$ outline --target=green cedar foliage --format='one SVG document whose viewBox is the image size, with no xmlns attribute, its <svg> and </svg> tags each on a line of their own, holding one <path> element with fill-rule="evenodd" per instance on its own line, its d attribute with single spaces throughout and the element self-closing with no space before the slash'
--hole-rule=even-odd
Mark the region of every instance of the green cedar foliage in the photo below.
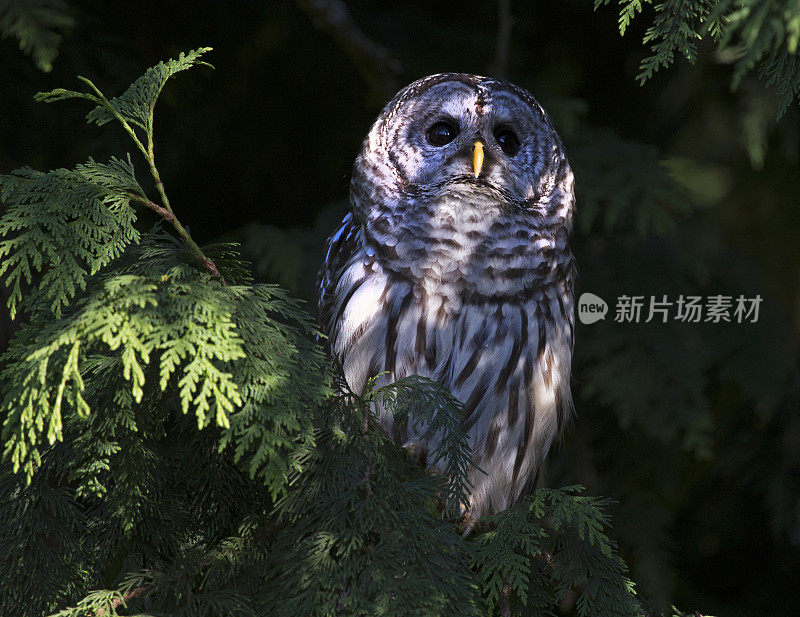
<svg viewBox="0 0 800 617">
<path fill-rule="evenodd" d="M 436 502 L 443 507 L 464 497 L 463 479 L 469 459 L 465 435 L 460 427 L 461 407 L 444 388 L 426 380 L 410 378 L 377 390 L 370 384 L 363 398 L 347 391 L 324 408 L 317 437 L 318 447 L 302 460 L 303 471 L 292 478 L 292 490 L 277 503 L 276 514 L 288 524 L 275 539 L 274 556 L 264 592 L 264 615 L 481 615 L 477 590 L 470 571 L 471 546 L 457 534 L 453 522 L 439 517 Z M 435 410 L 437 423 L 453 435 L 453 445 L 442 442 L 442 453 L 451 453 L 450 467 L 456 471 L 462 483 L 448 487 L 446 476 L 427 476 L 406 463 L 401 452 L 378 425 L 374 402 L 401 416 L 412 408 Z"/>
<path fill-rule="evenodd" d="M 580 495 L 584 487 L 574 486 L 559 490 L 539 489 L 515 508 L 489 517 L 488 522 L 495 528 L 478 538 L 475 561 L 484 594 L 490 607 L 494 609 L 498 606 L 504 584 L 510 586 L 515 614 L 538 614 L 577 588 L 581 592 L 576 607 L 578 615 L 627 615 L 634 617 L 641 614 L 625 564 L 616 552 L 616 546 L 603 532 L 609 521 L 603 509 L 609 502 Z M 498 569 L 494 564 L 502 564 Z"/>
<path fill-rule="evenodd" d="M 259 476 L 276 495 L 290 466 L 287 447 L 297 439 L 309 442 L 311 427 L 303 406 L 320 400 L 327 390 L 322 371 L 322 353 L 308 340 L 314 326 L 296 302 L 274 287 L 235 280 L 241 266 L 220 249 L 219 268 L 191 241 L 188 246 L 158 226 L 144 235 L 137 230 L 134 203 L 161 210 L 182 237 L 190 239 L 172 213 L 146 199 L 129 158 L 102 164 L 91 160 L 73 169 L 41 173 L 25 168 L 0 178 L 0 196 L 7 209 L 0 222 L 0 274 L 12 288 L 8 306 L 13 313 L 22 308 L 28 318 L 4 357 L 2 412 L 5 453 L 16 471 L 22 468 L 30 481 L 41 461 L 41 447 L 62 440 L 65 414 L 86 418 L 103 405 L 126 407 L 143 404 L 147 370 L 155 371 L 158 391 L 175 393 L 182 413 L 194 415 L 199 429 L 213 423 L 226 429 L 220 437 L 220 449 L 235 442 L 235 458 L 245 460 L 251 476 Z M 116 117 L 139 145 L 143 146 L 131 127 L 142 128 L 147 145 L 140 148 L 157 178 L 152 151 L 152 115 L 156 98 L 169 76 L 194 64 L 205 48 L 152 68 L 120 97 L 109 101 L 87 80 L 95 95 L 60 90 L 37 96 L 41 101 L 83 97 L 99 105 L 86 118 L 101 124 Z M 83 380 L 88 372 L 95 383 L 113 383 L 120 388 L 94 388 Z"/>
<path fill-rule="evenodd" d="M 274 285 L 255 284 L 233 245 L 198 247 L 171 209 L 153 157 L 153 108 L 168 78 L 200 62 L 206 47 L 150 69 L 121 96 L 110 100 L 87 79 L 88 93 L 59 90 L 37 96 L 42 101 L 80 98 L 96 104 L 86 120 L 100 124 L 119 122 L 145 158 L 161 201 L 151 201 L 137 180 L 130 157 L 43 173 L 24 168 L 0 177 L 0 197 L 6 208 L 0 223 L 0 274 L 12 288 L 8 306 L 26 317 L 0 365 L 3 454 L 0 475 L 0 614 L 82 616 L 136 613 L 180 615 L 501 615 L 548 615 L 564 598 L 577 598 L 574 611 L 582 617 L 642 614 L 643 601 L 637 596 L 614 542 L 608 538 L 607 502 L 582 495 L 580 487 L 538 491 L 514 509 L 480 521 L 466 538 L 461 534 L 459 510 L 468 490 L 469 450 L 461 425 L 461 404 L 442 386 L 416 376 L 358 394 L 349 391 L 336 368 L 325 367 L 313 324 L 300 305 Z M 379 410 L 407 422 L 412 411 L 441 445 L 430 455 L 445 474 L 428 474 L 390 440 L 378 423 Z M 147 232 L 137 227 L 140 207 L 155 211 L 163 221 Z"/>
<path fill-rule="evenodd" d="M 66 4 L 58 0 L 0 0 L 0 33 L 3 37 L 12 36 L 18 40 L 20 49 L 26 53 L 32 55 L 37 68 L 45 72 L 51 72 L 54 61 L 58 54 L 58 48 L 62 38 L 58 31 L 71 28 L 75 21 L 68 15 Z"/>
<path fill-rule="evenodd" d="M 778 2 L 771 0 L 666 0 L 656 3 L 651 0 L 619 0 L 620 9 L 619 24 L 620 35 L 624 35 L 637 13 L 641 13 L 646 5 L 654 4 L 655 15 L 651 26 L 647 28 L 643 41 L 650 49 L 650 55 L 642 61 L 637 79 L 643 83 L 652 77 L 655 72 L 672 64 L 677 54 L 692 63 L 696 62 L 698 41 L 708 36 L 716 42 L 718 51 L 735 59 L 731 86 L 736 89 L 746 74 L 755 71 L 769 85 L 777 86 L 779 96 L 777 115 L 781 117 L 800 94 L 800 56 L 797 52 L 800 39 L 800 2 L 793 0 Z M 612 0 L 594 0 L 595 8 L 610 4 Z"/>
</svg>

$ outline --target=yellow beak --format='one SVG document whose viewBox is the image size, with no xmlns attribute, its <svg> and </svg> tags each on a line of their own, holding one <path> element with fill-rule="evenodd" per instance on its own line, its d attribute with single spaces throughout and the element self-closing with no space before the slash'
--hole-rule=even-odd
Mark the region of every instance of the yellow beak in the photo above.
<svg viewBox="0 0 800 617">
<path fill-rule="evenodd" d="M 474 145 L 473 162 L 474 175 L 477 179 L 479 176 L 483 165 L 484 157 L 483 143 L 477 140 Z"/>
</svg>

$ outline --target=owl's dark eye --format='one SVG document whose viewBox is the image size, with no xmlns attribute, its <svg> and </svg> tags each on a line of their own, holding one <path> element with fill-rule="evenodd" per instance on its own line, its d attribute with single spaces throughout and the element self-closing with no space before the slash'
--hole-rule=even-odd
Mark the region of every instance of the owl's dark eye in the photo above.
<svg viewBox="0 0 800 617">
<path fill-rule="evenodd" d="M 512 156 L 516 155 L 520 147 L 520 143 L 515 133 L 509 129 L 502 128 L 495 133 L 495 138 L 503 151 L 507 156 Z"/>
<path fill-rule="evenodd" d="M 449 122 L 441 121 L 433 125 L 427 132 L 427 138 L 430 143 L 435 146 L 443 146 L 451 142 L 458 134 L 458 129 Z"/>
</svg>

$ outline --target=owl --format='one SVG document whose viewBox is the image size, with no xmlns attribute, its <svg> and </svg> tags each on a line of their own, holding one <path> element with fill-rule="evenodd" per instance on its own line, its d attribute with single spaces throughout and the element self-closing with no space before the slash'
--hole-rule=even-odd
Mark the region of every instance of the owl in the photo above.
<svg viewBox="0 0 800 617">
<path fill-rule="evenodd" d="M 535 482 L 545 457 L 571 415 L 572 403 L 569 381 L 574 329 L 573 290 L 575 267 L 569 244 L 574 204 L 573 175 L 562 145 L 545 111 L 528 92 L 506 81 L 468 74 L 450 73 L 424 77 L 401 90 L 386 106 L 372 126 L 355 162 L 350 187 L 351 210 L 328 240 L 318 286 L 319 320 L 332 354 L 340 359 L 348 385 L 358 393 L 374 375 L 386 383 L 411 375 L 423 375 L 447 386 L 464 405 L 463 427 L 467 433 L 474 463 L 468 514 L 474 519 L 512 507 Z M 412 444 L 430 453 L 438 446 L 438 436 L 428 436 L 411 421 L 397 427 L 389 412 L 380 411 L 383 427 L 402 445 Z"/>
</svg>

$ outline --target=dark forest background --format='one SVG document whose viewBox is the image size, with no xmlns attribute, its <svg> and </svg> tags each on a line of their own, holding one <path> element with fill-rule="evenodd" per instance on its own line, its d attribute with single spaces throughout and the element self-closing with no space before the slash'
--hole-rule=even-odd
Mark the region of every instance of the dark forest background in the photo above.
<svg viewBox="0 0 800 617">
<path fill-rule="evenodd" d="M 347 0 L 349 19 L 337 23 L 319 9 L 326 2 L 292 2 L 178 2 L 150 3 L 70 2 L 65 13 L 71 18 L 50 73 L 41 72 L 10 37 L 0 42 L 0 174 L 25 165 L 43 170 L 70 166 L 90 155 L 101 160 L 129 149 L 121 133 L 83 127 L 84 107 L 66 104 L 55 110 L 33 101 L 34 92 L 74 86 L 76 73 L 89 77 L 108 94 L 119 94 L 141 70 L 183 50 L 210 44 L 216 72 L 194 71 L 179 77 L 161 96 L 156 117 L 157 157 L 176 212 L 199 242 L 238 240 L 254 259 L 259 276 L 310 300 L 324 240 L 346 208 L 351 164 L 372 121 L 398 87 L 430 73 L 457 71 L 503 76 L 530 90 L 550 113 L 575 168 L 578 211 L 574 241 L 580 276 L 578 292 L 593 291 L 612 304 L 607 320 L 578 328 L 573 381 L 578 416 L 548 470 L 547 485 L 585 484 L 591 493 L 614 498 L 612 536 L 619 540 L 640 590 L 660 605 L 676 604 L 719 615 L 797 615 L 800 610 L 800 380 L 797 367 L 800 326 L 800 111 L 795 103 L 778 121 L 776 92 L 751 75 L 731 91 L 732 58 L 703 40 L 694 65 L 680 59 L 640 86 L 635 79 L 647 50 L 642 44 L 652 6 L 620 37 L 614 5 L 594 10 L 591 1 L 448 2 Z M 756 324 L 613 323 L 613 301 L 621 295 L 762 295 L 761 316 Z"/>
</svg>

